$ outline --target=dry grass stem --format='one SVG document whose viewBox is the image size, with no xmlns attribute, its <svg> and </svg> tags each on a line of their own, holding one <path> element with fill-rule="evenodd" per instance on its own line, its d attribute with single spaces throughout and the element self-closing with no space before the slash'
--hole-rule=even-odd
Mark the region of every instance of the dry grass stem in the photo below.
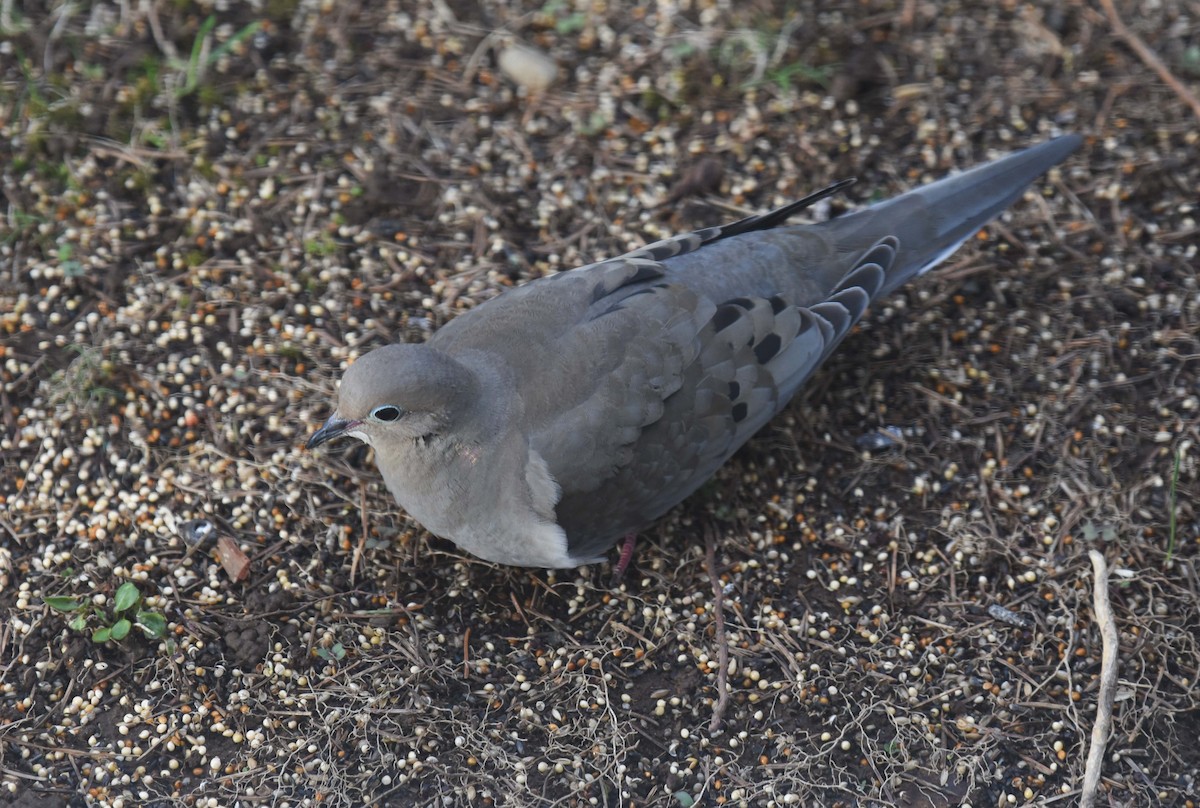
<svg viewBox="0 0 1200 808">
<path fill-rule="evenodd" d="M 715 530 L 709 524 L 705 529 L 706 552 L 706 565 L 713 593 L 713 608 L 715 635 L 714 640 L 717 647 L 718 659 L 717 681 L 716 686 L 718 695 L 713 710 L 713 714 L 708 727 L 710 733 L 715 734 L 720 731 L 729 700 L 728 670 L 729 666 L 729 654 L 724 615 L 724 589 L 716 568 L 715 539 Z"/>
<path fill-rule="evenodd" d="M 1165 64 L 1149 46 L 1123 22 L 1112 0 L 1099 0 L 1115 33 L 1124 40 L 1143 62 L 1157 74 L 1163 82 L 1167 84 L 1180 99 L 1190 107 L 1197 120 L 1200 121 L 1200 99 L 1182 82 L 1172 74 Z"/>
<path fill-rule="evenodd" d="M 1112 710 L 1117 683 L 1119 636 L 1110 605 L 1108 586 L 1108 568 L 1104 556 L 1098 551 L 1092 549 L 1089 553 L 1093 569 L 1093 607 L 1102 638 L 1102 660 L 1096 717 L 1092 729 L 1080 801 L 1081 808 L 1090 808 L 1096 803 L 1100 782 L 1105 751 L 1112 723 Z"/>
</svg>

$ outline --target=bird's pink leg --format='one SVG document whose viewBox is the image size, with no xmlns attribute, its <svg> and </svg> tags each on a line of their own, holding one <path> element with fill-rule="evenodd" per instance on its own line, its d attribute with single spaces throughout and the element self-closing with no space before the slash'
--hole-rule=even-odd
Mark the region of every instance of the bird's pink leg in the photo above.
<svg viewBox="0 0 1200 808">
<path fill-rule="evenodd" d="M 636 533 L 629 533 L 624 537 L 618 562 L 615 567 L 612 579 L 612 586 L 615 587 L 620 584 L 626 571 L 629 566 L 633 556 L 636 542 Z"/>
</svg>

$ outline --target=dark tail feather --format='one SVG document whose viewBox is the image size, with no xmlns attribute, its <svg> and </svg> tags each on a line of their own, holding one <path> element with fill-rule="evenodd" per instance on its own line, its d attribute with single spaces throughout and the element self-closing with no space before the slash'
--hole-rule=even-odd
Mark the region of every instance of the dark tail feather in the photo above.
<svg viewBox="0 0 1200 808">
<path fill-rule="evenodd" d="M 751 232 L 771 229 L 783 224 L 788 218 L 826 198 L 835 195 L 856 182 L 855 177 L 838 181 L 799 200 L 762 214 L 753 215 L 719 227 L 697 231 L 705 243 Z"/>
</svg>

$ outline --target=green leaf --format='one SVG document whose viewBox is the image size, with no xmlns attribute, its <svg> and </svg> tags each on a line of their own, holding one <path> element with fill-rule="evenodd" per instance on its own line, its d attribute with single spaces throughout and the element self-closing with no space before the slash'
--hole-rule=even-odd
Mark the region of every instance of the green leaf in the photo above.
<svg viewBox="0 0 1200 808">
<path fill-rule="evenodd" d="M 134 606 L 140 598 L 140 592 L 133 582 L 125 581 L 116 591 L 113 608 L 115 612 L 119 613 L 127 610 Z"/>
<path fill-rule="evenodd" d="M 166 620 L 163 614 L 155 612 L 139 611 L 136 616 L 137 623 L 141 628 L 147 637 L 157 639 L 163 637 L 166 631 Z"/>
<path fill-rule="evenodd" d="M 214 49 L 207 58 L 207 65 L 214 65 L 243 41 L 255 35 L 262 25 L 261 21 L 254 21 L 244 27 Z"/>
<path fill-rule="evenodd" d="M 194 40 L 191 56 L 187 64 L 186 81 L 182 91 L 183 96 L 189 94 L 195 90 L 201 77 L 202 70 L 208 65 L 201 65 L 200 58 L 203 51 L 205 40 L 216 25 L 216 15 L 210 15 L 202 23 Z"/>
<path fill-rule="evenodd" d="M 72 630 L 79 631 L 85 630 L 87 621 L 85 614 L 78 614 L 69 624 L 69 626 Z"/>
<path fill-rule="evenodd" d="M 44 603 L 51 608 L 58 611 L 75 611 L 83 607 L 84 601 L 80 599 L 67 596 L 52 596 L 44 599 Z"/>
<path fill-rule="evenodd" d="M 92 636 L 93 643 L 102 643 L 106 642 L 110 639 L 112 630 L 111 627 L 102 627 L 93 631 Z"/>
<path fill-rule="evenodd" d="M 131 622 L 125 618 L 120 618 L 111 628 L 110 635 L 113 640 L 119 641 L 125 638 L 128 634 L 132 626 Z"/>
<path fill-rule="evenodd" d="M 336 643 L 329 648 L 318 648 L 316 652 L 320 657 L 328 661 L 339 661 L 345 658 L 347 652 L 341 643 Z"/>
<path fill-rule="evenodd" d="M 555 25 L 557 33 L 564 35 L 572 34 L 582 30 L 586 26 L 587 20 L 587 14 L 578 12 L 556 20 Z"/>
<path fill-rule="evenodd" d="M 677 801 L 681 808 L 690 808 L 694 805 L 695 801 L 690 793 L 680 790 L 673 795 Z"/>
</svg>

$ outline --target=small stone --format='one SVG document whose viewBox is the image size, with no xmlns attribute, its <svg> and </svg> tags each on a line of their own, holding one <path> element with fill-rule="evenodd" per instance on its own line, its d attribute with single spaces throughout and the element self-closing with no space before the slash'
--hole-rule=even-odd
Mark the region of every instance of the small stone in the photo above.
<svg viewBox="0 0 1200 808">
<path fill-rule="evenodd" d="M 556 80 L 558 72 L 557 65 L 550 57 L 538 50 L 524 44 L 514 43 L 505 48 L 499 55 L 498 61 L 501 71 L 512 80 L 532 93 L 539 94 L 543 92 Z"/>
</svg>

